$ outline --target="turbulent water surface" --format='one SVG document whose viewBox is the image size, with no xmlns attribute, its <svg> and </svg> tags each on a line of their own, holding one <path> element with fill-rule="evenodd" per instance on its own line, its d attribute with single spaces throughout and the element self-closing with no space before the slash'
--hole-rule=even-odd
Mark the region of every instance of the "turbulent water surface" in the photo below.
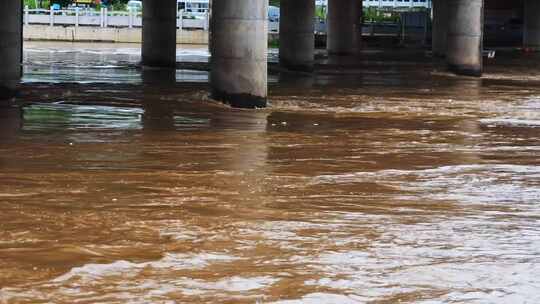
<svg viewBox="0 0 540 304">
<path fill-rule="evenodd" d="M 208 99 L 207 72 L 180 70 L 170 75 L 138 68 L 140 54 L 136 46 L 47 44 L 35 43 L 26 45 L 23 93 L 17 100 L 18 107 L 0 112 L 0 303 L 367 303 L 540 303 L 540 60 L 533 55 L 501 55 L 489 62 L 483 79 L 454 77 L 444 72 L 443 66 L 421 53 L 367 51 L 358 59 L 320 59 L 317 73 L 313 76 L 272 73 L 268 110 L 234 110 Z M 204 62 L 209 58 L 204 48 L 178 50 L 178 60 Z"/>
</svg>

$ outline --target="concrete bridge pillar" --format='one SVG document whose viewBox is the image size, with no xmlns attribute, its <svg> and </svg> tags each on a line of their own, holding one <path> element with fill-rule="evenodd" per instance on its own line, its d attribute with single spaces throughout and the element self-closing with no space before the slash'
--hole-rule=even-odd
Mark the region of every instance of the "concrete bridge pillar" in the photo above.
<svg viewBox="0 0 540 304">
<path fill-rule="evenodd" d="M 176 63 L 176 20 L 177 16 L 176 7 L 176 0 L 143 0 L 143 10 L 142 49 L 142 64 L 146 66 L 175 68 Z"/>
<path fill-rule="evenodd" d="M 280 5 L 281 10 L 280 19 L 280 40 L 279 57 L 281 66 L 291 70 L 304 71 L 313 71 L 314 55 L 314 29 L 315 7 L 315 1 L 311 0 L 281 0 Z"/>
<path fill-rule="evenodd" d="M 523 39 L 524 47 L 540 49 L 540 0 L 524 0 L 524 34 Z"/>
<path fill-rule="evenodd" d="M 22 0 L 2 0 L 0 3 L 0 56 L 1 60 L 0 73 L 0 100 L 8 99 L 14 96 L 19 82 L 22 75 L 22 48 L 23 44 L 22 37 Z"/>
<path fill-rule="evenodd" d="M 433 8 L 432 43 L 432 51 L 434 56 L 439 57 L 443 57 L 446 55 L 447 45 L 448 18 L 448 4 L 447 0 L 432 0 Z"/>
<path fill-rule="evenodd" d="M 210 41 L 211 63 L 210 81 L 212 92 L 212 98 L 222 101 L 234 107 L 253 108 L 266 106 L 267 92 L 267 55 L 268 33 L 268 0 L 218 0 L 212 2 L 212 16 L 210 28 Z"/>
<path fill-rule="evenodd" d="M 449 70 L 459 75 L 477 76 L 481 76 L 482 72 L 483 32 L 483 22 L 484 0 L 446 0 L 448 7 L 448 15 L 447 52 L 446 56 L 448 64 Z"/>
<path fill-rule="evenodd" d="M 327 49 L 329 54 L 342 55 L 350 55 L 359 52 L 361 44 L 362 0 L 328 0 L 327 29 Z"/>
</svg>

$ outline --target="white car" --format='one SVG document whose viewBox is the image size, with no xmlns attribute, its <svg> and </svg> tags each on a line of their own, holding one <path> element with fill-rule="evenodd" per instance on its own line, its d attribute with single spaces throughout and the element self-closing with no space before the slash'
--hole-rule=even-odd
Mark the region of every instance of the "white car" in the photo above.
<svg viewBox="0 0 540 304">
<path fill-rule="evenodd" d="M 142 9 L 142 1 L 140 0 L 130 0 L 129 2 L 128 0 L 127 6 L 128 10 L 133 11 L 141 11 Z"/>
<path fill-rule="evenodd" d="M 279 22 L 280 16 L 280 8 L 275 6 L 269 6 L 268 9 L 268 20 L 272 22 Z"/>
</svg>

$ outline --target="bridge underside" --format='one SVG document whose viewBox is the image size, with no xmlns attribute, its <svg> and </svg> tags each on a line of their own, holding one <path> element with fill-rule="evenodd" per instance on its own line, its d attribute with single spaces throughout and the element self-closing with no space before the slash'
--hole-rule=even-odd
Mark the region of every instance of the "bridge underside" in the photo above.
<svg viewBox="0 0 540 304">
<path fill-rule="evenodd" d="M 228 0 L 224 1 L 213 1 L 210 35 L 211 65 L 210 81 L 213 98 L 238 107 L 265 107 L 267 95 L 267 18 L 268 0 Z M 523 46 L 527 48 L 540 48 L 540 0 L 509 1 L 499 0 L 433 0 L 433 55 L 446 58 L 449 70 L 460 75 L 480 76 L 482 72 L 482 63 L 485 11 L 508 11 L 523 16 Z M 283 68 L 294 71 L 313 72 L 314 56 L 314 26 L 315 6 L 313 0 L 281 0 L 280 45 L 280 62 Z M 142 66 L 149 68 L 176 69 L 176 0 L 143 0 L 143 19 Z M 21 77 L 22 45 L 22 0 L 2 0 L 0 4 L 0 56 L 4 63 L 0 68 L 0 100 L 8 99 L 14 95 Z M 328 7 L 327 51 L 330 56 L 354 55 L 361 49 L 361 20 L 362 2 L 355 0 L 329 0 Z"/>
</svg>

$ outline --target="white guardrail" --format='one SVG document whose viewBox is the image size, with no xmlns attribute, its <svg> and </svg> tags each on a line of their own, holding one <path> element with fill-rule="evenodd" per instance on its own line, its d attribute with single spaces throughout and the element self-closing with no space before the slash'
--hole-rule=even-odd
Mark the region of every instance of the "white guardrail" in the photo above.
<svg viewBox="0 0 540 304">
<path fill-rule="evenodd" d="M 432 8 L 432 3 L 431 5 L 432 0 L 363 0 L 363 7 L 368 8 L 373 7 L 381 9 L 392 8 L 398 9 L 417 8 Z M 328 0 L 315 0 L 317 6 L 328 6 Z"/>
<path fill-rule="evenodd" d="M 363 7 L 373 7 L 381 9 L 386 8 L 406 9 L 407 8 L 431 8 L 431 0 L 363 0 Z"/>
<path fill-rule="evenodd" d="M 126 27 L 130 28 L 142 26 L 142 13 L 134 11 L 110 11 L 106 8 L 102 8 L 99 12 L 92 9 L 75 8 L 70 10 L 36 9 L 30 9 L 25 6 L 24 13 L 24 25 L 37 24 L 55 26 L 77 26 L 116 27 Z M 177 18 L 177 28 L 182 29 L 197 29 L 208 30 L 209 24 L 209 18 L 207 13 L 199 15 L 195 17 L 191 14 L 180 11 Z"/>
<path fill-rule="evenodd" d="M 68 10 L 38 9 L 30 9 L 25 6 L 24 13 L 24 25 L 37 24 L 55 26 L 78 26 L 113 27 L 125 27 L 129 28 L 142 27 L 142 13 L 139 11 L 109 11 L 106 7 L 98 11 L 92 9 L 76 8 Z M 207 31 L 209 27 L 209 16 L 208 12 L 195 14 L 186 12 L 180 10 L 177 17 L 177 29 L 198 29 Z M 279 22 L 269 22 L 269 32 L 278 32 L 279 28 Z"/>
</svg>

